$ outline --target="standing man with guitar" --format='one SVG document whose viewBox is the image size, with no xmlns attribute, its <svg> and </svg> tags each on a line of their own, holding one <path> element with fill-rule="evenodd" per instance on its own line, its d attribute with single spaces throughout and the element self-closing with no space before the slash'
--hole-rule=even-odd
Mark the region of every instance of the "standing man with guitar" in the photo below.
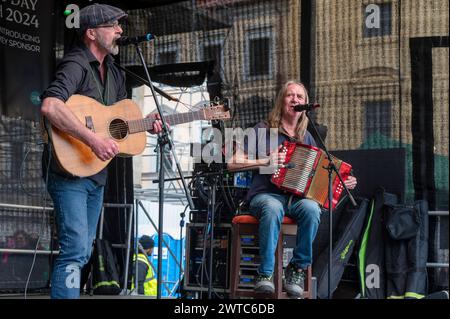
<svg viewBox="0 0 450 319">
<path fill-rule="evenodd" d="M 56 72 L 54 80 L 42 95 L 41 113 L 45 118 L 46 123 L 86 144 L 101 161 L 109 161 L 119 153 L 119 147 L 114 139 L 96 134 L 94 130 L 89 128 L 89 119 L 84 123 L 77 118 L 66 105 L 66 101 L 74 94 L 90 97 L 105 105 L 111 105 L 126 98 L 125 79 L 123 75 L 113 63 L 113 55 L 117 55 L 119 50 L 115 40 L 120 38 L 123 31 L 119 23 L 120 19 L 128 17 L 126 13 L 120 9 L 106 4 L 92 4 L 80 10 L 80 29 L 81 43 L 65 55 Z M 49 193 L 53 201 L 56 220 L 58 228 L 58 239 L 60 251 L 53 268 L 51 282 L 51 298 L 76 299 L 80 294 L 80 270 L 89 260 L 103 201 L 103 195 L 107 174 L 106 168 L 91 176 L 85 177 L 78 177 L 68 173 L 58 165 L 58 161 L 53 154 L 51 134 L 43 156 L 43 169 Z M 162 130 L 161 121 L 154 121 L 151 133 L 158 133 Z"/>
</svg>

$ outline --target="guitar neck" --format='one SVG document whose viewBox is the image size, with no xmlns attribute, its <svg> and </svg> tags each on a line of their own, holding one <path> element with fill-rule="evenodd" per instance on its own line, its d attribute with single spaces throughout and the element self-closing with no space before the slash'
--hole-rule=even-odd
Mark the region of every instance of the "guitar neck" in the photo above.
<svg viewBox="0 0 450 319">
<path fill-rule="evenodd" d="M 175 125 L 179 124 L 186 123 L 198 120 L 204 120 L 205 118 L 203 110 L 191 112 L 173 114 L 165 116 L 165 120 L 171 125 Z M 132 134 L 150 130 L 153 128 L 153 124 L 156 120 L 153 118 L 143 118 L 145 119 L 132 120 L 127 122 L 128 124 L 129 132 Z"/>
</svg>

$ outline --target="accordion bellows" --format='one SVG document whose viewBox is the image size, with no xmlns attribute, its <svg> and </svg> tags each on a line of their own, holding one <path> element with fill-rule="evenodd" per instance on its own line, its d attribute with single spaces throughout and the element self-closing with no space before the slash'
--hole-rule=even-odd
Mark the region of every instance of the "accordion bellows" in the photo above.
<svg viewBox="0 0 450 319">
<path fill-rule="evenodd" d="M 317 201 L 322 207 L 328 208 L 328 168 L 329 161 L 324 151 L 316 147 L 299 143 L 284 141 L 282 151 L 286 153 L 286 159 L 285 164 L 290 164 L 285 167 L 277 168 L 270 180 L 279 188 L 303 197 Z M 344 189 L 335 171 L 332 172 L 332 208 L 334 209 L 339 200 Z M 351 165 L 333 157 L 333 161 L 344 182 L 351 173 Z"/>
</svg>

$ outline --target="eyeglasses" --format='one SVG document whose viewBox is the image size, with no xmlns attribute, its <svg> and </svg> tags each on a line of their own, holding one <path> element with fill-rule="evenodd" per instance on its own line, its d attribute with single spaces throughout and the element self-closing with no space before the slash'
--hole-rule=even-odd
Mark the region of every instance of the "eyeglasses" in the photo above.
<svg viewBox="0 0 450 319">
<path fill-rule="evenodd" d="M 105 24 L 99 25 L 95 28 L 112 28 L 116 29 L 118 28 L 122 28 L 122 25 L 117 21 L 109 24 Z"/>
</svg>

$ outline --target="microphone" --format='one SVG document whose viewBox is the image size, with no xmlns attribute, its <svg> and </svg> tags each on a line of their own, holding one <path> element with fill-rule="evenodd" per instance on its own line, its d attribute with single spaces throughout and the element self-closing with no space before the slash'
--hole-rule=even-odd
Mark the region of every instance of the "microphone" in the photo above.
<svg viewBox="0 0 450 319">
<path fill-rule="evenodd" d="M 124 36 L 116 40 L 116 44 L 119 45 L 140 44 L 138 43 L 149 41 L 155 39 L 154 35 L 150 33 L 147 34 L 142 36 L 140 36 L 128 37 Z"/>
<path fill-rule="evenodd" d="M 297 112 L 307 111 L 311 111 L 315 109 L 316 108 L 320 107 L 320 105 L 316 103 L 310 103 L 306 104 L 299 104 L 294 106 L 294 110 Z"/>
</svg>

